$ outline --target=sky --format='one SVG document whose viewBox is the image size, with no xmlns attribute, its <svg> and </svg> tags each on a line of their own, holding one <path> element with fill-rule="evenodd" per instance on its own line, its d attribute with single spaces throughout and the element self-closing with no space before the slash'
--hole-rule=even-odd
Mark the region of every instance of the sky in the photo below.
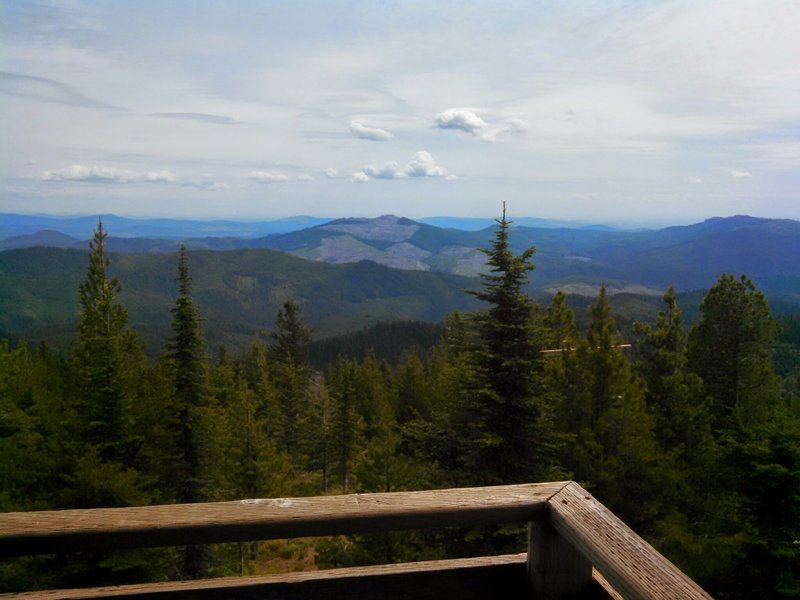
<svg viewBox="0 0 800 600">
<path fill-rule="evenodd" d="M 576 1 L 245 1 L 0 1 L 0 212 L 201 218 L 260 219 L 306 214 L 324 217 L 368 216 L 497 216 L 504 200 L 511 215 L 618 224 L 680 224 L 735 214 L 800 219 L 800 8 L 798 0 Z"/>
</svg>

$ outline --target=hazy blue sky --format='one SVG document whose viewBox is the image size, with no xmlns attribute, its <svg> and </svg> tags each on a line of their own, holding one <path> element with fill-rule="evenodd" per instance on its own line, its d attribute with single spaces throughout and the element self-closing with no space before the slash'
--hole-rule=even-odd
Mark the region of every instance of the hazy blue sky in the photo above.
<svg viewBox="0 0 800 600">
<path fill-rule="evenodd" d="M 0 211 L 245 218 L 312 214 L 320 216 L 430 215 L 495 216 L 504 199 L 513 215 L 610 222 L 685 223 L 716 215 L 746 214 L 800 219 L 800 1 L 629 1 L 343 2 L 58 1 L 46 2 L 0 0 Z"/>
</svg>

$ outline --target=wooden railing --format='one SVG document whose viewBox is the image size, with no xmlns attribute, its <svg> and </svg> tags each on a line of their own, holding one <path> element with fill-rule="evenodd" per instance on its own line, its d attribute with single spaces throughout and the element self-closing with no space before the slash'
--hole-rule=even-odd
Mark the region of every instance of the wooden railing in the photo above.
<svg viewBox="0 0 800 600">
<path fill-rule="evenodd" d="M 119 597 L 249 598 L 368 597 L 391 598 L 441 597 L 445 592 L 462 600 L 473 597 L 563 598 L 581 594 L 591 597 L 681 599 L 710 598 L 704 591 L 574 481 L 489 487 L 299 498 L 257 499 L 218 503 L 0 514 L 0 557 L 93 550 L 244 541 L 518 522 L 529 524 L 529 546 L 526 554 L 424 562 L 264 576 L 241 577 L 19 594 L 11 597 L 82 598 Z"/>
</svg>

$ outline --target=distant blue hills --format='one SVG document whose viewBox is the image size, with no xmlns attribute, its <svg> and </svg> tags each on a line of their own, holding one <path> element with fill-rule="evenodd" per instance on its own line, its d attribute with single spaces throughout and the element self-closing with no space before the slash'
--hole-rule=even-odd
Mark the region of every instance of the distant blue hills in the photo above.
<svg viewBox="0 0 800 600">
<path fill-rule="evenodd" d="M 257 332 L 270 327 L 280 303 L 287 297 L 298 299 L 317 337 L 331 336 L 394 319 L 436 321 L 452 310 L 472 310 L 481 304 L 462 291 L 480 286 L 476 275 L 485 271 L 485 256 L 478 248 L 490 246 L 494 227 L 477 230 L 438 227 L 405 218 L 388 215 L 376 218 L 351 218 L 328 221 L 306 217 L 285 220 L 278 226 L 292 230 L 252 236 L 269 225 L 167 220 L 158 224 L 103 216 L 104 227 L 110 233 L 111 269 L 123 284 L 122 295 L 133 324 L 154 351 L 169 333 L 169 311 L 175 296 L 176 251 L 182 240 L 189 248 L 195 295 L 205 317 L 210 342 L 243 349 Z M 724 273 L 746 273 L 767 296 L 778 313 L 800 312 L 800 222 L 737 216 L 711 219 L 694 225 L 639 231 L 513 225 L 509 240 L 515 253 L 533 245 L 537 248 L 529 291 L 539 298 L 563 290 L 576 307 L 585 306 L 601 285 L 608 287 L 620 319 L 651 319 L 660 308 L 659 294 L 673 284 L 694 315 L 701 296 Z M 4 232 L 12 225 L 36 230 L 0 239 L 0 333 L 25 339 L 52 338 L 67 342 L 73 334 L 78 312 L 78 286 L 86 271 L 87 240 L 96 226 L 96 217 L 68 219 L 0 215 Z M 214 228 L 243 235 L 210 236 Z M 152 237 L 134 237 L 135 232 L 151 234 L 154 230 L 168 233 Z"/>
<path fill-rule="evenodd" d="M 707 289 L 723 272 L 746 273 L 768 294 L 800 305 L 800 221 L 785 219 L 768 219 L 742 215 L 722 218 L 713 218 L 692 225 L 633 231 L 594 226 L 561 226 L 560 222 L 521 218 L 515 219 L 509 241 L 517 252 L 531 245 L 537 246 L 533 287 L 538 291 L 554 292 L 557 288 L 571 294 L 592 295 L 602 283 L 613 293 L 656 295 L 672 284 L 680 291 Z M 490 219 L 464 219 L 444 216 L 415 220 L 389 215 L 373 218 L 324 219 L 313 217 L 292 217 L 269 222 L 191 221 L 168 219 L 130 219 L 111 215 L 103 217 L 104 227 L 110 234 L 108 246 L 111 251 L 126 254 L 175 252 L 181 242 L 191 250 L 215 250 L 272 249 L 323 263 L 348 264 L 366 260 L 397 269 L 437 272 L 473 277 L 485 269 L 484 255 L 477 249 L 488 246 L 496 223 Z M 0 248 L 4 251 L 33 246 L 86 249 L 87 241 L 96 226 L 96 217 L 43 217 L 20 215 L 0 215 Z"/>
<path fill-rule="evenodd" d="M 15 237 L 32 235 L 45 231 L 58 232 L 80 240 L 88 240 L 96 227 L 98 216 L 102 217 L 105 227 L 116 237 L 135 237 L 177 239 L 201 237 L 222 237 L 255 238 L 273 234 L 290 232 L 325 224 L 335 219 L 309 216 L 294 216 L 271 220 L 201 220 L 121 217 L 113 214 L 84 216 L 29 215 L 8 213 L 0 213 L 0 240 Z M 444 216 L 418 218 L 416 222 L 441 228 L 448 228 L 469 231 L 476 231 L 496 226 L 496 220 L 492 218 L 468 218 Z M 587 224 L 570 221 L 523 217 L 514 219 L 514 225 L 539 228 L 563 228 L 609 230 L 619 229 L 601 224 Z"/>
<path fill-rule="evenodd" d="M 142 237 L 176 239 L 183 239 L 191 237 L 232 237 L 251 238 L 297 230 L 328 222 L 330 219 L 307 216 L 296 216 L 273 220 L 255 221 L 215 220 L 211 221 L 155 218 L 145 219 L 122 217 L 110 214 L 101 216 L 105 227 L 117 237 Z M 0 213 L 0 240 L 11 237 L 32 235 L 45 230 L 57 232 L 82 240 L 89 239 L 97 225 L 98 216 L 73 216 L 27 215 L 7 213 Z"/>
</svg>

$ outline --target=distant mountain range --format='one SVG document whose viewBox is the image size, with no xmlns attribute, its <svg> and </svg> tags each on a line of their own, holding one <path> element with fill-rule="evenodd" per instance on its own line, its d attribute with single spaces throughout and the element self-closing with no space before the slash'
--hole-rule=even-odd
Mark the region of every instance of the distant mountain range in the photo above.
<svg viewBox="0 0 800 600">
<path fill-rule="evenodd" d="M 285 233 L 324 224 L 335 219 L 309 216 L 295 216 L 272 220 L 247 220 L 243 221 L 223 220 L 208 221 L 154 218 L 129 218 L 111 214 L 102 216 L 105 227 L 117 237 L 134 238 L 176 239 L 181 240 L 202 237 L 222 237 L 255 238 L 277 233 Z M 79 240 L 88 240 L 97 225 L 98 216 L 76 216 L 26 215 L 0 212 L 0 240 L 18 237 L 23 238 L 44 231 L 58 232 Z M 419 223 L 431 225 L 442 228 L 452 228 L 473 231 L 495 226 L 496 220 L 489 218 L 469 218 L 443 216 L 418 219 Z M 576 222 L 524 217 L 516 220 L 517 225 L 546 228 L 561 227 L 565 228 L 614 229 L 604 225 L 590 225 Z M 6 244 L 6 248 L 19 247 Z"/>
<path fill-rule="evenodd" d="M 746 273 L 769 295 L 800 304 L 800 221 L 737 216 L 710 219 L 698 224 L 654 230 L 630 231 L 595 228 L 567 228 L 512 226 L 511 245 L 517 251 L 532 245 L 537 246 L 532 288 L 538 292 L 560 289 L 572 294 L 593 295 L 602 282 L 614 293 L 661 294 L 670 284 L 683 291 L 708 288 L 723 272 Z M 190 250 L 234 250 L 268 248 L 319 262 L 346 264 L 367 260 L 397 269 L 438 272 L 473 277 L 485 269 L 484 256 L 477 248 L 488 246 L 493 236 L 493 227 L 473 231 L 440 227 L 389 215 L 376 218 L 349 218 L 320 223 L 301 229 L 257 237 L 233 236 L 191 236 L 201 222 L 188 222 L 183 239 Z M 109 234 L 109 250 L 121 253 L 151 253 L 174 252 L 180 243 L 176 238 L 118 237 L 112 220 L 103 219 Z M 85 249 L 87 243 L 56 229 L 1 239 L 0 249 L 40 246 Z M 171 231 L 177 231 L 180 221 L 168 223 Z M 128 223 L 127 233 L 136 229 Z"/>
<path fill-rule="evenodd" d="M 401 319 L 436 321 L 452 310 L 472 310 L 480 304 L 463 290 L 480 287 L 474 275 L 485 269 L 484 256 L 477 248 L 490 245 L 494 228 L 472 231 L 436 227 L 392 215 L 371 219 L 340 219 L 293 231 L 257 237 L 187 237 L 195 298 L 201 309 L 210 347 L 223 344 L 242 350 L 259 331 L 271 328 L 280 303 L 290 296 L 299 302 L 317 338 L 350 332 L 381 322 Z M 515 253 L 532 244 L 538 248 L 530 291 L 537 297 L 564 289 L 574 307 L 583 310 L 602 282 L 615 297 L 613 305 L 622 321 L 653 318 L 660 306 L 659 296 L 670 284 L 682 291 L 688 316 L 695 316 L 702 293 L 724 272 L 747 273 L 779 312 L 800 312 L 800 221 L 736 217 L 711 219 L 694 225 L 650 231 L 512 227 L 509 240 Z M 78 286 L 86 271 L 87 242 L 52 229 L 4 239 L 0 259 L 0 334 L 35 340 L 41 338 L 63 342 L 73 338 L 78 315 Z M 170 309 L 174 301 L 177 239 L 129 237 L 110 237 L 111 270 L 123 283 L 122 300 L 129 311 L 132 325 L 147 343 L 150 353 L 159 351 L 169 333 Z M 103 222 L 113 232 L 110 219 Z"/>
<path fill-rule="evenodd" d="M 104 226 L 116 236 L 130 238 L 143 237 L 173 239 L 184 239 L 194 237 L 230 237 L 253 238 L 276 233 L 283 233 L 317 225 L 330 221 L 329 219 L 307 216 L 297 216 L 274 220 L 262 221 L 242 221 L 220 220 L 208 221 L 173 219 L 139 219 L 112 215 L 102 215 Z M 58 232 L 79 240 L 89 239 L 97 225 L 98 216 L 77 216 L 71 217 L 44 215 L 26 215 L 7 213 L 0 213 L 0 239 L 20 237 L 24 240 L 28 236 L 44 231 Z"/>
</svg>

